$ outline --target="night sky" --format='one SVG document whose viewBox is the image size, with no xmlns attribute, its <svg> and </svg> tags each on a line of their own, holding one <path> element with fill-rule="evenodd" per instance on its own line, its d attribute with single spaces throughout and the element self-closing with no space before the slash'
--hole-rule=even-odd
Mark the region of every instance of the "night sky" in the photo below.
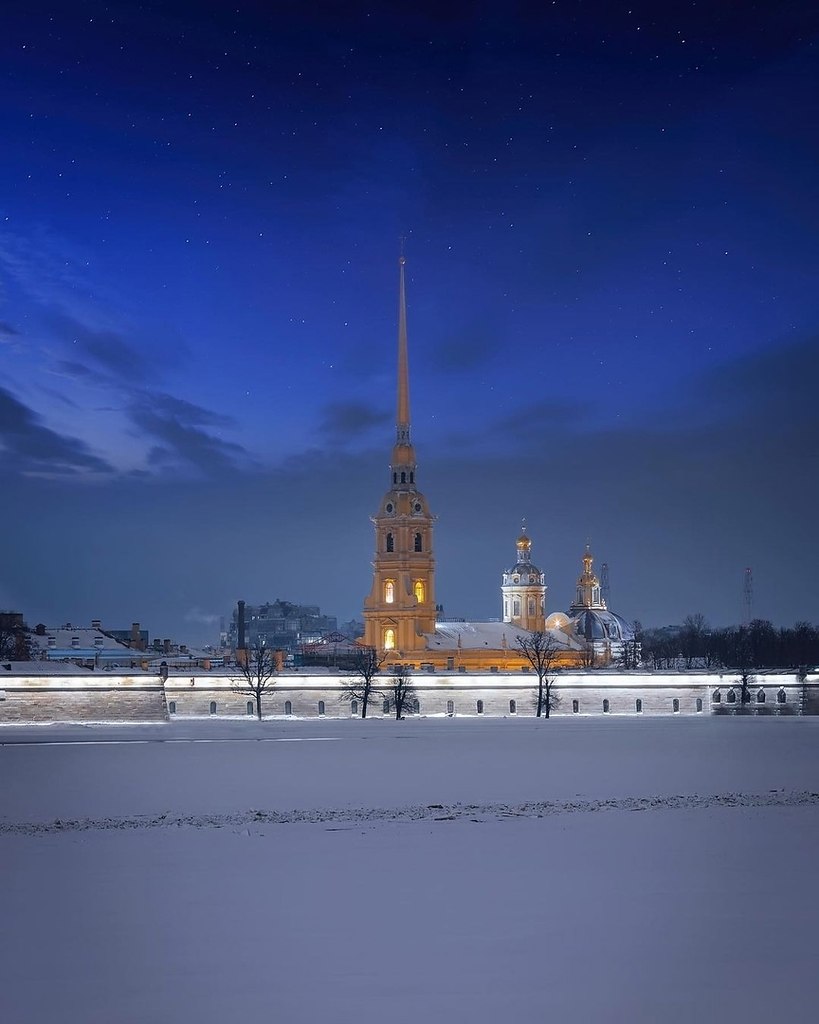
<svg viewBox="0 0 819 1024">
<path fill-rule="evenodd" d="M 744 568 L 754 568 L 754 614 L 783 624 L 818 619 L 816 522 L 819 505 L 819 129 L 819 10 L 814 3 L 505 3 L 388 4 L 6 3 L 0 21 L 0 603 L 36 621 L 131 625 L 192 642 L 212 640 L 237 599 L 307 601 L 342 619 L 358 615 L 371 582 L 372 515 L 386 486 L 393 437 L 399 236 L 406 235 L 411 391 L 420 484 L 437 516 L 438 598 L 450 616 L 500 616 L 499 582 L 524 516 L 547 581 L 549 611 L 569 605 L 585 541 L 610 568 L 613 609 L 658 626 L 700 610 L 716 625 L 740 621 Z"/>
</svg>

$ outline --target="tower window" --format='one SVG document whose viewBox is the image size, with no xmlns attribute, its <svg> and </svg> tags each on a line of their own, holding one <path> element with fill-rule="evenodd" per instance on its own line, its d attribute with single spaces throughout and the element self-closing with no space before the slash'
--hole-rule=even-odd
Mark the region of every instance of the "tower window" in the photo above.
<svg viewBox="0 0 819 1024">
<path fill-rule="evenodd" d="M 410 483 L 414 483 L 414 472 L 412 471 L 411 470 L 409 475 L 410 481 Z"/>
<path fill-rule="evenodd" d="M 384 630 L 384 640 L 383 645 L 385 650 L 394 650 L 396 643 L 395 630 L 390 627 Z"/>
<path fill-rule="evenodd" d="M 417 602 L 422 604 L 425 600 L 425 584 L 423 580 L 416 580 L 414 584 L 414 592 Z"/>
<path fill-rule="evenodd" d="M 394 535 L 389 531 L 386 536 L 386 552 L 394 552 Z"/>
<path fill-rule="evenodd" d="M 401 482 L 402 484 L 406 483 L 406 472 L 402 470 L 401 475 Z"/>
<path fill-rule="evenodd" d="M 393 484 L 397 484 L 398 480 L 398 476 L 396 472 L 394 472 L 393 475 Z"/>
<path fill-rule="evenodd" d="M 520 616 L 520 602 L 519 598 L 513 598 L 513 616 Z"/>
<path fill-rule="evenodd" d="M 395 585 L 394 580 L 390 579 L 385 581 L 384 588 L 384 597 L 385 603 L 394 603 L 395 595 Z"/>
<path fill-rule="evenodd" d="M 422 552 L 422 534 L 419 532 L 415 534 L 414 541 L 414 552 Z"/>
<path fill-rule="evenodd" d="M 534 598 L 528 598 L 528 612 L 529 616 L 534 616 L 536 613 L 536 603 Z"/>
</svg>

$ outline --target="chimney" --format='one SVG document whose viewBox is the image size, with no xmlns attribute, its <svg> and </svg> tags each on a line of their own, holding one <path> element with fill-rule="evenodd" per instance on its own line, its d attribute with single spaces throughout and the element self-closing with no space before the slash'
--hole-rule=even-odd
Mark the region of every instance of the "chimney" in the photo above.
<svg viewBox="0 0 819 1024">
<path fill-rule="evenodd" d="M 91 622 L 91 628 L 94 629 L 101 630 L 101 619 L 93 619 Z"/>
<path fill-rule="evenodd" d="M 163 653 L 167 654 L 170 653 L 171 647 L 171 642 L 170 638 L 165 638 L 163 641 Z"/>
<path fill-rule="evenodd" d="M 48 648 L 52 649 L 56 648 L 56 637 L 49 635 L 47 639 L 47 644 Z"/>
<path fill-rule="evenodd" d="M 103 648 L 104 644 L 104 638 L 100 636 L 94 638 L 94 648 Z"/>
<path fill-rule="evenodd" d="M 237 624 L 238 640 L 238 649 L 242 650 L 246 649 L 245 634 L 245 600 L 238 600 L 238 620 Z"/>
<path fill-rule="evenodd" d="M 72 636 L 71 641 L 71 647 L 74 649 L 78 649 L 80 646 L 80 638 L 77 636 Z"/>
<path fill-rule="evenodd" d="M 42 623 L 38 623 L 35 629 L 35 634 L 39 636 L 44 636 L 46 632 L 46 626 Z"/>
</svg>

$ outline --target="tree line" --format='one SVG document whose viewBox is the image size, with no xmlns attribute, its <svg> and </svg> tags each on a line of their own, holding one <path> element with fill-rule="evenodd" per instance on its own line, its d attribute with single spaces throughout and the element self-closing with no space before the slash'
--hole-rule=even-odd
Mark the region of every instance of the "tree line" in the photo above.
<svg viewBox="0 0 819 1024">
<path fill-rule="evenodd" d="M 650 629 L 635 628 L 636 640 L 643 665 L 656 670 L 683 669 L 776 669 L 800 671 L 819 663 L 819 627 L 803 621 L 791 627 L 776 627 L 766 619 L 755 619 L 746 625 L 711 628 L 701 613 L 686 616 L 681 626 Z"/>
</svg>

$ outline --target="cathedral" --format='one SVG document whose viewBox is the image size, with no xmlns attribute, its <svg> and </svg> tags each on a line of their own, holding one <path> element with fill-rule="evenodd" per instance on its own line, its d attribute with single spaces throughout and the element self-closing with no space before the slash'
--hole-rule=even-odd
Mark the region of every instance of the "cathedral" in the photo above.
<svg viewBox="0 0 819 1024">
<path fill-rule="evenodd" d="M 634 635 L 630 624 L 607 610 L 598 578 L 592 571 L 593 558 L 587 545 L 575 600 L 566 613 L 556 612 L 547 617 L 545 573 L 532 562 L 532 543 L 524 525 L 516 543 L 516 561 L 503 572 L 501 590 L 502 620 L 484 622 L 438 621 L 435 596 L 434 521 L 426 498 L 418 486 L 416 457 L 411 435 L 405 273 L 405 257 L 399 259 L 399 295 L 396 424 L 396 435 L 391 457 L 389 486 L 372 521 L 376 530 L 372 588 L 363 605 L 364 642 L 384 656 L 386 665 L 405 664 L 421 670 L 486 671 L 506 672 L 530 667 L 517 638 L 548 631 L 557 646 L 556 668 L 612 663 Z"/>
</svg>

